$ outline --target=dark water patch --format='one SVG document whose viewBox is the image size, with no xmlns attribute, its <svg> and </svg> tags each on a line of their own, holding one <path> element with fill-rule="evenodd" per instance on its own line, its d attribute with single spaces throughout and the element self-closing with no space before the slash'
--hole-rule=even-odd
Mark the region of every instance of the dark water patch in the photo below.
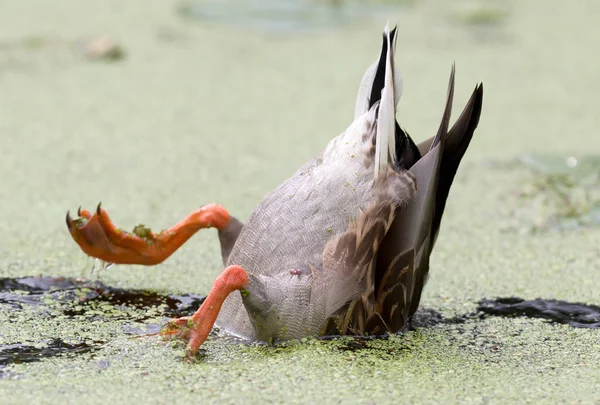
<svg viewBox="0 0 600 405">
<path fill-rule="evenodd" d="M 43 294 L 51 293 L 55 291 L 72 289 L 76 288 L 76 282 L 67 279 L 46 277 L 24 277 L 15 279 L 9 278 L 0 278 L 0 304 L 6 304 L 18 308 L 23 304 L 36 305 L 40 304 Z"/>
<path fill-rule="evenodd" d="M 439 312 L 430 308 L 421 308 L 413 316 L 407 328 L 407 331 L 415 331 L 420 328 L 430 328 L 441 324 L 456 325 L 463 324 L 470 321 L 483 319 L 485 315 L 477 311 L 461 314 L 451 317 L 445 317 Z M 366 336 L 352 335 L 332 335 L 322 336 L 317 339 L 327 341 L 339 340 L 343 343 L 337 348 L 342 351 L 359 351 L 365 349 L 373 349 L 372 342 L 383 341 L 387 341 L 392 335 L 401 336 L 403 331 L 393 334 L 387 333 L 379 335 L 370 335 Z M 411 345 L 407 343 L 399 346 L 397 345 L 391 348 L 389 347 L 381 348 L 389 354 L 393 354 L 390 352 L 398 352 L 412 349 Z"/>
<path fill-rule="evenodd" d="M 479 301 L 478 310 L 487 315 L 495 316 L 539 318 L 546 319 L 554 323 L 566 324 L 578 328 L 600 328 L 600 307 L 595 305 L 582 304 L 550 299 L 546 300 L 542 299 L 526 300 L 519 298 L 510 297 L 508 298 L 498 298 L 491 300 L 486 299 Z"/>
<path fill-rule="evenodd" d="M 484 299 L 479 301 L 476 311 L 461 314 L 451 317 L 445 317 L 437 311 L 432 309 L 421 309 L 414 315 L 410 329 L 431 327 L 442 324 L 458 325 L 473 321 L 482 320 L 489 316 L 524 317 L 546 319 L 554 323 L 566 324 L 578 328 L 600 328 L 600 306 L 552 299 L 541 299 L 527 300 L 516 297 L 504 297 L 506 298 Z"/>
<path fill-rule="evenodd" d="M 4 278 L 0 279 L 0 292 L 15 290 L 26 291 L 30 293 L 41 293 L 52 290 L 64 289 L 76 287 L 76 286 L 85 284 L 83 281 L 71 280 L 65 278 L 43 277 L 24 277 L 15 279 L 9 278 Z"/>
<path fill-rule="evenodd" d="M 99 282 L 91 282 L 86 280 L 51 277 L 25 277 L 16 279 L 6 278 L 0 279 L 0 304 L 5 304 L 17 309 L 25 305 L 45 305 L 61 310 L 63 314 L 71 317 L 78 316 L 89 316 L 95 318 L 104 316 L 113 319 L 124 319 L 140 321 L 157 316 L 174 317 L 179 317 L 193 314 L 201 304 L 205 297 L 191 294 L 179 295 L 167 295 L 145 290 L 129 290 L 107 286 Z"/>
<path fill-rule="evenodd" d="M 179 295 L 167 295 L 152 291 L 123 289 L 107 286 L 99 282 L 91 282 L 86 280 L 55 277 L 24 277 L 20 278 L 0 278 L 0 306 L 8 307 L 11 314 L 30 308 L 34 308 L 34 312 L 31 316 L 38 320 L 51 319 L 73 319 L 85 322 L 101 320 L 106 321 L 124 321 L 123 332 L 132 335 L 136 335 L 158 331 L 164 318 L 188 316 L 194 313 L 203 302 L 204 297 L 191 294 Z M 53 339 L 36 342 L 0 344 L 0 378 L 10 375 L 10 371 L 5 371 L 8 365 L 38 361 L 47 358 L 62 355 L 77 355 L 100 349 L 105 342 L 87 339 L 83 342 L 66 342 L 59 339 Z"/>
<path fill-rule="evenodd" d="M 63 311 L 66 316 L 82 316 L 93 315 L 93 317 L 110 315 L 110 319 L 117 319 L 141 321 L 158 316 L 177 317 L 192 315 L 206 298 L 189 294 L 179 296 L 175 295 L 165 295 L 150 291 L 140 290 L 132 290 L 110 287 L 100 284 L 96 284 L 78 290 L 78 304 Z M 108 309 L 116 309 L 116 312 L 98 313 L 97 307 Z"/>
<path fill-rule="evenodd" d="M 342 337 L 338 336 L 324 336 L 319 339 L 327 341 L 329 340 L 340 339 L 340 345 L 336 348 L 343 352 L 355 352 L 367 349 L 372 349 L 370 343 L 377 341 L 385 341 L 389 340 L 389 334 L 383 334 L 385 335 L 373 336 L 346 336 Z M 388 350 L 392 350 L 389 347 Z"/>
<path fill-rule="evenodd" d="M 36 319 L 55 319 L 60 322 L 61 318 L 84 322 L 95 320 L 117 321 L 122 324 L 121 333 L 136 335 L 158 332 L 166 318 L 188 316 L 194 313 L 205 298 L 191 294 L 179 295 L 161 294 L 153 291 L 124 289 L 107 286 L 99 282 L 52 277 L 24 277 L 14 279 L 0 278 L 0 304 L 13 313 L 33 308 L 32 316 Z M 478 321 L 490 316 L 495 316 L 539 318 L 580 328 L 600 328 L 600 306 L 547 299 L 526 300 L 512 297 L 480 300 L 475 311 L 448 317 L 432 309 L 422 308 L 413 317 L 409 330 L 420 328 L 431 328 L 437 325 L 454 325 L 459 328 L 476 326 Z M 82 337 L 80 342 L 76 340 L 64 341 L 58 339 L 0 345 L 0 378 L 10 375 L 9 365 L 38 361 L 46 358 L 63 355 L 78 355 L 100 349 L 105 342 Z M 391 355 L 409 350 L 414 346 L 410 338 L 390 345 L 377 343 L 391 339 L 392 335 L 386 334 L 378 336 L 321 336 L 319 341 L 332 341 L 332 347 L 344 352 L 376 351 L 379 355 Z M 491 352 L 499 345 L 494 341 L 488 345 Z M 257 342 L 246 342 L 253 345 Z M 40 318 L 39 313 L 45 314 Z"/>
<path fill-rule="evenodd" d="M 418 328 L 423 328 L 432 327 L 441 324 L 462 324 L 475 319 L 481 319 L 483 315 L 475 311 L 463 314 L 456 315 L 452 317 L 445 317 L 439 312 L 433 309 L 428 308 L 424 308 L 418 310 L 412 317 L 409 329 L 414 331 Z"/>
<path fill-rule="evenodd" d="M 375 356 L 380 359 L 384 358 L 404 355 L 414 349 L 419 343 L 419 335 L 407 334 L 401 332 L 394 334 L 385 333 L 381 335 L 369 336 L 324 336 L 319 338 L 320 341 L 332 341 L 332 348 L 340 352 L 351 353 L 358 355 Z"/>
<path fill-rule="evenodd" d="M 476 319 L 480 319 L 484 316 L 478 312 L 473 312 L 445 318 L 441 313 L 433 309 L 428 308 L 424 308 L 418 310 L 413 316 L 406 330 L 407 331 L 415 331 L 419 328 L 427 328 L 442 324 L 461 324 Z M 329 341 L 340 340 L 341 344 L 338 349 L 342 351 L 359 351 L 365 349 L 374 349 L 371 343 L 379 341 L 387 341 L 392 335 L 401 336 L 405 332 L 401 331 L 394 334 L 386 333 L 379 335 L 331 335 L 321 336 L 317 339 L 324 341 Z M 411 344 L 407 344 L 399 346 L 380 348 L 388 353 L 410 350 Z"/>
<path fill-rule="evenodd" d="M 17 343 L 0 345 L 0 378 L 12 376 L 12 373 L 6 367 L 12 364 L 19 364 L 39 361 L 43 359 L 61 356 L 78 355 L 92 352 L 101 348 L 105 341 L 98 341 L 74 343 L 68 343 L 58 339 L 54 339 L 49 341 L 40 342 L 34 345 Z"/>
<path fill-rule="evenodd" d="M 349 335 L 341 336 L 343 335 L 328 335 L 317 338 L 322 341 L 326 341 L 341 340 L 341 345 L 337 348 L 342 351 L 356 351 L 368 348 L 368 343 L 378 340 L 383 341 L 388 340 L 390 335 L 386 333 L 382 335 L 367 336 Z"/>
<path fill-rule="evenodd" d="M 485 299 L 478 302 L 477 310 L 445 318 L 439 311 L 428 308 L 419 309 L 412 319 L 408 329 L 413 331 L 422 328 L 430 328 L 439 325 L 457 325 L 460 329 L 460 325 L 480 321 L 491 316 L 541 318 L 556 323 L 566 324 L 578 328 L 600 328 L 600 306 L 569 302 L 551 299 L 545 299 L 525 300 L 521 298 L 508 298 Z M 323 336 L 318 339 L 327 341 L 340 339 L 344 343 L 338 348 L 343 351 L 357 351 L 371 348 L 370 343 L 376 341 L 388 340 L 391 335 L 386 334 L 377 336 L 343 336 L 337 335 Z M 410 350 L 410 345 L 400 350 Z M 490 350 L 494 350 L 494 344 Z"/>
</svg>

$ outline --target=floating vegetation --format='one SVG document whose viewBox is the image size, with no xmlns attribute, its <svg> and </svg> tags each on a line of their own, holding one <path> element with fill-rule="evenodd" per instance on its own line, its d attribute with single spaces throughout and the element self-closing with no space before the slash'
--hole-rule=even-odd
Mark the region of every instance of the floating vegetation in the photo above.
<svg viewBox="0 0 600 405">
<path fill-rule="evenodd" d="M 319 341 L 328 341 L 332 342 L 332 348 L 342 352 L 364 352 L 365 355 L 371 354 L 381 358 L 390 355 L 398 356 L 401 353 L 411 351 L 415 346 L 419 340 L 405 335 L 394 334 L 394 335 L 385 334 L 380 336 L 326 336 L 319 338 Z M 396 344 L 390 345 L 384 343 L 390 340 L 394 340 Z"/>
<path fill-rule="evenodd" d="M 502 167 L 525 171 L 525 177 L 517 183 L 522 184 L 517 195 L 517 206 L 512 213 L 515 224 L 510 228 L 527 226 L 531 232 L 537 232 L 551 230 L 566 230 L 600 225 L 600 156 L 586 156 L 582 158 L 533 155 L 520 156 L 516 161 Z"/>
<path fill-rule="evenodd" d="M 464 24 L 474 26 L 496 26 L 500 25 L 506 21 L 509 15 L 508 9 L 500 8 L 494 8 L 486 6 L 463 12 L 456 17 L 458 21 Z"/>
<path fill-rule="evenodd" d="M 164 295 L 149 291 L 113 288 L 98 282 L 50 277 L 0 278 L 0 305 L 8 306 L 12 317 L 19 319 L 19 313 L 30 312 L 34 318 L 57 319 L 61 322 L 75 321 L 88 323 L 110 321 L 123 322 L 121 333 L 134 336 L 157 332 L 167 318 L 191 316 L 205 299 L 195 295 Z M 427 328 L 442 324 L 457 325 L 480 320 L 488 316 L 495 316 L 539 318 L 580 328 L 600 328 L 600 307 L 596 306 L 549 299 L 526 300 L 518 298 L 498 298 L 493 300 L 481 300 L 476 311 L 448 318 L 431 309 L 420 309 L 415 316 L 412 323 L 413 328 Z M 46 336 L 35 341 L 20 342 L 4 341 L 0 343 L 0 378 L 11 376 L 10 365 L 38 361 L 55 356 L 75 356 L 96 351 L 107 345 L 109 337 L 99 338 L 89 335 L 65 339 L 57 336 Z M 337 350 L 354 352 L 365 350 L 381 355 L 393 354 L 380 342 L 401 337 L 386 334 L 381 336 L 324 336 L 317 339 L 321 341 L 335 341 Z M 410 350 L 412 340 L 408 339 L 404 344 L 393 348 L 394 352 Z M 275 347 L 284 347 L 294 343 L 282 342 Z M 299 343 L 308 341 L 303 338 Z"/>
<path fill-rule="evenodd" d="M 11 364 L 17 364 L 33 362 L 52 357 L 88 353 L 100 349 L 105 342 L 101 341 L 74 343 L 65 342 L 59 339 L 52 340 L 38 343 L 34 345 L 19 343 L 0 345 L 0 378 L 2 378 L 4 368 Z"/>
<path fill-rule="evenodd" d="M 0 279 L 0 306 L 8 306 L 12 314 L 22 313 L 34 309 L 31 316 L 35 318 L 40 316 L 44 319 L 60 319 L 91 323 L 99 321 L 123 321 L 122 331 L 126 334 L 137 335 L 159 330 L 160 326 L 168 318 L 192 315 L 203 302 L 204 297 L 190 294 L 182 295 L 165 295 L 150 291 L 121 289 L 107 286 L 99 282 L 51 277 L 24 277 L 15 279 L 9 278 Z M 0 379 L 6 365 L 36 361 L 55 356 L 86 353 L 99 349 L 106 342 L 82 337 L 82 341 L 66 341 L 56 338 L 46 339 L 34 342 L 5 342 L 0 345 Z"/>
<path fill-rule="evenodd" d="M 532 176 L 529 184 L 521 191 L 519 196 L 522 201 L 527 203 L 529 210 L 535 209 L 544 219 L 535 226 L 533 230 L 543 230 L 551 228 L 570 229 L 588 226 L 600 226 L 600 156 L 588 156 L 578 159 L 572 156 L 568 157 L 542 156 L 531 155 L 519 157 L 518 163 L 529 170 Z"/>
<path fill-rule="evenodd" d="M 208 23 L 215 22 L 255 29 L 262 31 L 280 33 L 292 33 L 312 31 L 326 29 L 364 20 L 370 17 L 374 18 L 398 10 L 398 6 L 410 5 L 417 0 L 383 1 L 334 0 L 197 0 L 181 3 L 177 10 L 178 14 L 185 19 Z"/>
<path fill-rule="evenodd" d="M 5 278 L 0 280 L 0 304 L 10 305 L 14 308 L 21 308 L 25 305 L 45 305 L 61 311 L 68 316 L 78 316 L 91 320 L 92 318 L 117 319 L 140 321 L 160 316 L 171 317 L 179 317 L 193 314 L 203 301 L 204 297 L 191 294 L 181 295 L 165 295 L 150 291 L 140 290 L 129 290 L 107 286 L 98 281 L 92 282 L 84 280 L 49 277 L 24 277 L 16 279 Z"/>
<path fill-rule="evenodd" d="M 511 14 L 511 6 L 508 2 L 500 1 L 483 0 L 481 1 L 472 1 L 463 6 L 459 3 L 449 11 L 449 18 L 453 24 L 459 26 L 468 33 L 471 38 L 477 42 L 503 42 L 510 41 L 512 34 L 507 28 L 507 22 Z"/>
</svg>

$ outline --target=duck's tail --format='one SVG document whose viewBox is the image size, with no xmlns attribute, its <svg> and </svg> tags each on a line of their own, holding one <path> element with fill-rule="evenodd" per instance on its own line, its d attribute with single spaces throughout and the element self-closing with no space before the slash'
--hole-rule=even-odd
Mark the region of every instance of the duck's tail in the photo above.
<svg viewBox="0 0 600 405">
<path fill-rule="evenodd" d="M 384 43 L 386 47 L 384 84 L 381 92 L 377 123 L 376 147 L 375 160 L 375 177 L 380 172 L 386 173 L 389 164 L 396 166 L 397 162 L 395 146 L 395 112 L 396 104 L 394 83 L 395 85 L 394 70 L 393 66 L 394 60 L 394 37 L 390 35 L 389 27 L 387 24 L 384 31 Z"/>
<path fill-rule="evenodd" d="M 359 117 L 368 111 L 375 104 L 380 101 L 385 82 L 388 50 L 391 49 L 391 69 L 393 80 L 394 106 L 397 104 L 402 94 L 402 77 L 393 65 L 397 27 L 390 31 L 388 24 L 384 29 L 382 47 L 378 59 L 369 66 L 362 79 L 357 96 L 356 101 L 354 119 Z"/>
<path fill-rule="evenodd" d="M 382 48 L 378 58 L 366 71 L 361 82 L 356 100 L 355 113 L 355 119 L 365 113 L 378 103 L 378 109 L 375 162 L 375 175 L 392 164 L 395 169 L 407 170 L 422 157 L 415 143 L 405 131 L 401 129 L 395 118 L 397 104 L 402 94 L 402 78 L 394 64 L 396 36 L 397 28 L 390 30 L 387 24 L 383 34 Z"/>
</svg>

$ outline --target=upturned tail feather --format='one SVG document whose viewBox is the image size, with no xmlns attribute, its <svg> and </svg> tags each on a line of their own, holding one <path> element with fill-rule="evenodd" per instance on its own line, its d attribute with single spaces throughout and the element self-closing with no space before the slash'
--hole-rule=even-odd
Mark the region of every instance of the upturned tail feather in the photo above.
<svg viewBox="0 0 600 405">
<path fill-rule="evenodd" d="M 395 81 L 393 63 L 395 43 L 393 42 L 394 36 L 390 35 L 389 26 L 386 25 L 384 32 L 384 46 L 385 52 L 382 51 L 380 62 L 385 60 L 385 71 L 383 83 L 383 89 L 381 90 L 378 111 L 376 141 L 375 168 L 375 178 L 382 171 L 384 174 L 389 164 L 396 167 L 395 130 L 395 116 L 396 102 L 394 92 L 394 85 Z M 374 102 L 377 92 L 374 86 L 369 103 Z M 374 79 L 379 79 L 377 74 Z M 373 83 L 379 84 L 378 80 Z"/>
<path fill-rule="evenodd" d="M 326 325 L 323 332 L 330 334 L 334 333 L 364 335 L 375 335 L 405 330 L 418 307 L 422 291 L 427 279 L 429 268 L 429 257 L 438 234 L 447 198 L 456 172 L 477 127 L 482 109 L 483 93 L 482 83 L 477 85 L 457 122 L 448 130 L 453 100 L 455 68 L 452 66 L 444 111 L 437 134 L 417 146 L 408 134 L 400 127 L 395 118 L 395 107 L 400 96 L 399 75 L 395 70 L 393 63 L 396 29 L 390 31 L 387 25 L 384 31 L 382 49 L 378 61 L 369 67 L 363 78 L 357 99 L 355 115 L 359 115 L 379 102 L 377 128 L 375 173 L 386 171 L 391 163 L 397 171 L 410 170 L 416 178 L 418 189 L 417 197 L 406 210 L 397 210 L 398 214 L 392 221 L 386 220 L 384 226 L 377 221 L 373 222 L 378 234 L 385 230 L 385 236 L 378 252 L 365 276 L 366 288 L 363 294 L 346 304 Z"/>
<path fill-rule="evenodd" d="M 357 94 L 354 119 L 361 116 L 382 100 L 382 94 L 386 81 L 386 71 L 392 73 L 387 75 L 392 77 L 393 85 L 394 106 L 397 106 L 402 94 L 402 77 L 394 64 L 394 59 L 397 28 L 390 30 L 387 26 L 384 30 L 381 50 L 378 59 L 370 65 L 363 77 Z M 388 135 L 391 145 L 395 145 L 395 150 L 390 153 L 394 161 L 397 170 L 407 170 L 419 160 L 422 154 L 417 146 L 408 134 L 401 128 L 396 119 L 393 111 L 386 119 L 393 120 L 394 129 L 388 127 L 388 131 L 394 134 L 393 138 Z M 390 66 L 387 65 L 389 51 L 391 51 Z M 377 143 L 382 144 L 378 138 Z M 387 162 L 384 158 L 381 162 Z"/>
</svg>

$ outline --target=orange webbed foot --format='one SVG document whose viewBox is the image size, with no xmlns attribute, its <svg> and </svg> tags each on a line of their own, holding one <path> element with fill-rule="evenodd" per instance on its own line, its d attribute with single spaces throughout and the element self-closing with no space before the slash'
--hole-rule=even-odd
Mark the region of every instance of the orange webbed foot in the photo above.
<svg viewBox="0 0 600 405">
<path fill-rule="evenodd" d="M 229 213 L 221 206 L 214 204 L 203 206 L 172 227 L 157 234 L 143 225 L 136 226 L 131 233 L 123 231 L 115 226 L 107 213 L 99 204 L 93 215 L 87 210 L 79 208 L 77 218 L 73 220 L 67 211 L 66 221 L 70 234 L 83 251 L 90 256 L 97 258 L 109 263 L 122 264 L 130 264 L 153 265 L 160 263 L 167 258 L 200 229 L 213 227 L 219 229 L 225 228 L 229 221 Z"/>
<path fill-rule="evenodd" d="M 236 290 L 242 290 L 248 286 L 248 277 L 246 271 L 240 266 L 234 265 L 226 268 L 215 280 L 209 294 L 203 303 L 193 316 L 189 317 L 184 317 L 171 320 L 164 325 L 159 333 L 164 339 L 180 338 L 188 342 L 186 353 L 186 357 L 188 361 L 192 359 L 208 336 L 215 322 L 222 305 L 225 300 L 230 293 Z"/>
</svg>

